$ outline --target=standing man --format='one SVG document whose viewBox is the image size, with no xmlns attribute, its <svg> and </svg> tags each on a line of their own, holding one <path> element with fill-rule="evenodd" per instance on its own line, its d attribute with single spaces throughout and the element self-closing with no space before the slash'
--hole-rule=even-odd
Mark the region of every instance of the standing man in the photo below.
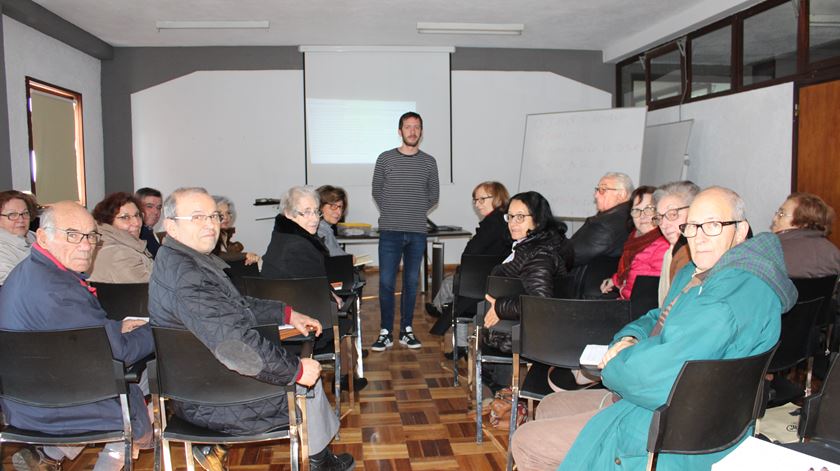
<svg viewBox="0 0 840 471">
<path fill-rule="evenodd" d="M 141 210 L 143 214 L 143 225 L 141 226 L 140 239 L 147 241 L 147 248 L 153 257 L 155 257 L 160 246 L 160 243 L 155 234 L 154 227 L 160 219 L 163 201 L 161 192 L 152 188 L 144 187 L 137 190 L 135 195 L 141 204 Z"/>
<path fill-rule="evenodd" d="M 421 116 L 414 112 L 407 112 L 399 118 L 398 132 L 403 142 L 400 147 L 383 152 L 377 159 L 372 182 L 372 195 L 380 211 L 379 226 L 379 261 L 380 275 L 379 292 L 381 312 L 381 333 L 370 349 L 380 352 L 393 345 L 393 329 L 395 306 L 395 290 L 396 278 L 401 259 L 403 263 L 403 281 L 400 311 L 401 315 L 399 341 L 402 345 L 412 349 L 418 349 L 422 346 L 413 333 L 412 324 L 420 267 L 426 247 L 427 214 L 439 201 L 439 179 L 435 158 L 419 149 L 423 125 Z"/>
</svg>

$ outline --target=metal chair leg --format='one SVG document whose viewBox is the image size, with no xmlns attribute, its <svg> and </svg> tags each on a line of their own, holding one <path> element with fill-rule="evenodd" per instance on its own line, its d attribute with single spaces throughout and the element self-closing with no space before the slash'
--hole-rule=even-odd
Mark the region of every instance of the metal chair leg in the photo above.
<svg viewBox="0 0 840 471">
<path fill-rule="evenodd" d="M 185 452 L 185 457 L 186 461 L 187 471 L 195 471 L 194 462 L 194 458 L 192 450 L 192 442 L 185 441 L 183 444 Z"/>
<path fill-rule="evenodd" d="M 477 353 L 475 373 L 476 381 L 475 379 L 476 389 L 475 393 L 476 403 L 476 443 L 480 444 L 483 442 L 482 415 L 483 410 L 482 399 L 481 363 L 480 352 Z"/>
<path fill-rule="evenodd" d="M 309 471 L 309 458 L 310 454 L 308 442 L 308 431 L 306 425 L 306 400 L 305 396 L 297 396 L 296 399 L 297 405 L 301 412 L 301 421 L 303 425 L 300 428 L 300 443 L 302 463 L 301 470 L 304 471 Z"/>
</svg>

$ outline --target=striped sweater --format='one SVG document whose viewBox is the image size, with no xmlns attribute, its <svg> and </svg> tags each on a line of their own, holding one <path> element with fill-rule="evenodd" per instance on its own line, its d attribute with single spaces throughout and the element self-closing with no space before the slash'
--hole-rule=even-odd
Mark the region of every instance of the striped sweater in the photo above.
<svg viewBox="0 0 840 471">
<path fill-rule="evenodd" d="M 439 180 L 436 162 L 432 156 L 421 151 L 414 155 L 404 155 L 395 148 L 382 153 L 378 158 L 375 166 L 372 183 L 372 195 L 380 211 L 379 230 L 426 233 L 426 218 L 429 211 L 439 202 Z"/>
</svg>

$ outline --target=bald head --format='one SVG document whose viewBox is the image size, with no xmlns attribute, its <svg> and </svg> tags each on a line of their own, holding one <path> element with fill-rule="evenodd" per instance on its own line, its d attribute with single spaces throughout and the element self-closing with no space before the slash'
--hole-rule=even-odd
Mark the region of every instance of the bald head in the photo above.
<svg viewBox="0 0 840 471">
<path fill-rule="evenodd" d="M 83 237 L 78 243 L 70 242 L 77 238 L 79 234 L 88 234 L 95 233 L 96 227 L 95 221 L 85 208 L 72 201 L 62 201 L 53 204 L 43 211 L 41 218 L 41 225 L 36 234 L 38 244 L 50 253 L 67 268 L 77 272 L 84 272 L 89 269 L 95 245 L 91 242 L 89 237 Z"/>
<path fill-rule="evenodd" d="M 729 189 L 721 187 L 711 187 L 699 193 L 689 208 L 686 223 L 686 233 L 691 234 L 696 226 L 696 235 L 687 238 L 692 258 L 699 272 L 705 271 L 713 267 L 726 251 L 744 241 L 749 230 L 749 225 L 745 218 L 744 203 L 738 194 Z"/>
</svg>

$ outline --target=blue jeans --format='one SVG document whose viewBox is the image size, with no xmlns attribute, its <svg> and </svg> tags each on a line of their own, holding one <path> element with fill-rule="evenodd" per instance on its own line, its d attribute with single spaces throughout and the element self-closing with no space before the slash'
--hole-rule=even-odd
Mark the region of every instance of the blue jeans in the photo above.
<svg viewBox="0 0 840 471">
<path fill-rule="evenodd" d="M 378 251 L 379 259 L 379 297 L 381 313 L 381 328 L 393 332 L 395 309 L 395 291 L 396 279 L 401 259 L 403 263 L 403 279 L 400 311 L 401 315 L 400 332 L 412 325 L 414 308 L 416 299 L 420 268 L 426 248 L 426 234 L 400 231 L 380 231 Z"/>
</svg>

